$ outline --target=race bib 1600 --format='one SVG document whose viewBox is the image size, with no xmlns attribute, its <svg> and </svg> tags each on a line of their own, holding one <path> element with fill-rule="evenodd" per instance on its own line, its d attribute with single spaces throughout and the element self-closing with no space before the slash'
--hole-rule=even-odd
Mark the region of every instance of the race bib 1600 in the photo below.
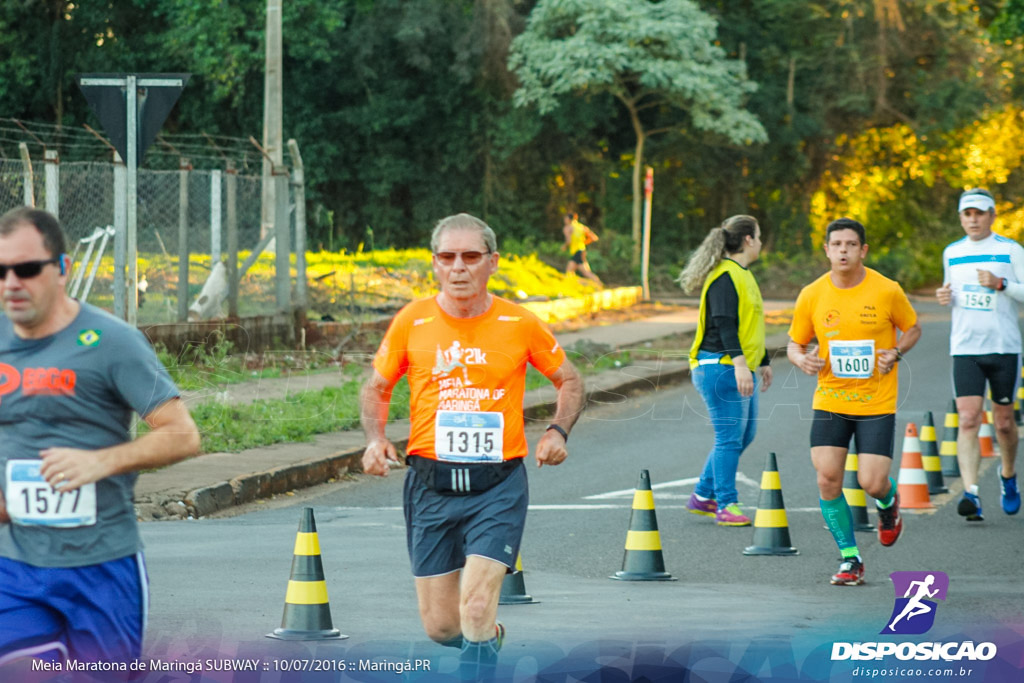
<svg viewBox="0 0 1024 683">
<path fill-rule="evenodd" d="M 875 340 L 842 341 L 834 340 L 829 342 L 829 349 L 832 374 L 839 378 L 852 378 L 865 379 L 871 377 L 874 369 L 875 355 Z"/>
</svg>

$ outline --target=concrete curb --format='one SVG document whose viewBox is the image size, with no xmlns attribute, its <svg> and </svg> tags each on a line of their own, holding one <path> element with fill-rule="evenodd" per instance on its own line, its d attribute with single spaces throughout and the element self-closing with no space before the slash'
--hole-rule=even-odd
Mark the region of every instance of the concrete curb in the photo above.
<svg viewBox="0 0 1024 683">
<path fill-rule="evenodd" d="M 210 515 L 233 507 L 297 489 L 323 484 L 352 472 L 361 472 L 361 459 L 364 449 L 358 448 L 258 472 L 241 475 L 232 479 L 186 491 L 164 492 L 136 501 L 136 513 L 140 520 L 196 518 Z M 622 371 L 608 371 L 590 378 L 591 389 L 587 391 L 587 401 L 610 403 L 632 394 L 657 390 L 680 384 L 690 376 L 688 361 L 659 361 L 656 366 L 647 368 L 640 364 L 625 366 L 631 370 L 625 380 Z M 555 408 L 553 387 L 535 391 L 549 393 L 553 398 L 535 400 L 524 407 L 524 418 L 540 421 L 553 416 Z M 403 457 L 407 439 L 392 441 Z M 767 349 L 773 359 L 785 346 Z"/>
<path fill-rule="evenodd" d="M 241 475 L 232 479 L 181 493 L 179 501 L 171 492 L 167 499 L 142 501 L 136 503 L 137 515 L 142 519 L 202 517 L 236 506 L 296 489 L 322 484 L 351 472 L 361 472 L 361 459 L 364 448 L 334 452 L 329 455 L 264 471 Z M 650 372 L 634 374 L 629 380 L 616 383 L 612 380 L 601 382 L 604 373 L 591 379 L 594 388 L 587 392 L 587 400 L 607 402 L 627 394 L 670 386 L 681 382 L 689 376 L 688 363 L 677 362 L 657 368 Z M 554 400 L 543 400 L 523 406 L 526 420 L 540 421 L 551 417 L 555 410 Z M 403 459 L 408 439 L 393 442 Z M 617 371 L 609 374 L 622 377 Z"/>
</svg>

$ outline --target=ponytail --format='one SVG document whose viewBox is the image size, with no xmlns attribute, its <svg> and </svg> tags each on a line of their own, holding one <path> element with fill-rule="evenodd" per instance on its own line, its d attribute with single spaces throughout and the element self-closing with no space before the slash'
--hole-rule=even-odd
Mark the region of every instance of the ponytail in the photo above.
<svg viewBox="0 0 1024 683">
<path fill-rule="evenodd" d="M 684 291 L 691 292 L 702 285 L 706 277 L 718 264 L 724 256 L 726 244 L 726 232 L 723 226 L 719 226 L 712 229 L 698 248 L 691 256 L 687 264 L 681 272 L 677 280 Z"/>
<path fill-rule="evenodd" d="M 713 228 L 695 252 L 677 279 L 684 291 L 690 292 L 702 286 L 705 279 L 709 274 L 727 254 L 733 254 L 743 250 L 746 236 L 755 237 L 758 226 L 757 220 L 749 215 L 735 215 L 725 220 L 720 226 Z"/>
</svg>

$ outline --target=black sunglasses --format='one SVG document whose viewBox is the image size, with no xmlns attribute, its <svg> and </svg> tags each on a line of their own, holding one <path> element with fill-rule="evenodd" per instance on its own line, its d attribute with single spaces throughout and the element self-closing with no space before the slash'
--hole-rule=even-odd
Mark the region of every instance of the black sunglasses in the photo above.
<svg viewBox="0 0 1024 683">
<path fill-rule="evenodd" d="M 484 256 L 490 254 L 490 250 L 485 252 L 475 251 L 453 252 L 438 252 L 433 254 L 442 265 L 449 266 L 454 264 L 456 257 L 461 257 L 462 261 L 465 265 L 474 265 L 480 262 Z"/>
<path fill-rule="evenodd" d="M 8 272 L 12 270 L 18 279 L 29 279 L 38 276 L 46 265 L 59 263 L 62 257 L 58 256 L 47 260 L 29 261 L 8 265 L 0 265 L 0 280 L 6 279 Z"/>
</svg>

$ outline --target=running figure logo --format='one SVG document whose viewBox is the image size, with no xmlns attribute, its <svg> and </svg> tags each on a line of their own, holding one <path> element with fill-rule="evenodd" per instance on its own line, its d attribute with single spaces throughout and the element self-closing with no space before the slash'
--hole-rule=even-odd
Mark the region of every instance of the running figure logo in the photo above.
<svg viewBox="0 0 1024 683">
<path fill-rule="evenodd" d="M 436 351 L 435 367 L 432 370 L 432 375 L 435 379 L 439 376 L 444 377 L 448 376 L 454 369 L 462 367 L 464 382 L 467 386 L 472 384 L 468 377 L 468 373 L 467 366 L 462 362 L 463 352 L 459 340 L 454 340 L 448 350 L 443 351 L 438 344 Z"/>
<path fill-rule="evenodd" d="M 893 611 L 888 623 L 880 634 L 923 634 L 931 628 L 934 622 L 937 604 L 933 599 L 945 600 L 949 582 L 948 575 L 940 571 L 916 572 L 912 571 L 891 572 L 896 597 Z"/>
</svg>

